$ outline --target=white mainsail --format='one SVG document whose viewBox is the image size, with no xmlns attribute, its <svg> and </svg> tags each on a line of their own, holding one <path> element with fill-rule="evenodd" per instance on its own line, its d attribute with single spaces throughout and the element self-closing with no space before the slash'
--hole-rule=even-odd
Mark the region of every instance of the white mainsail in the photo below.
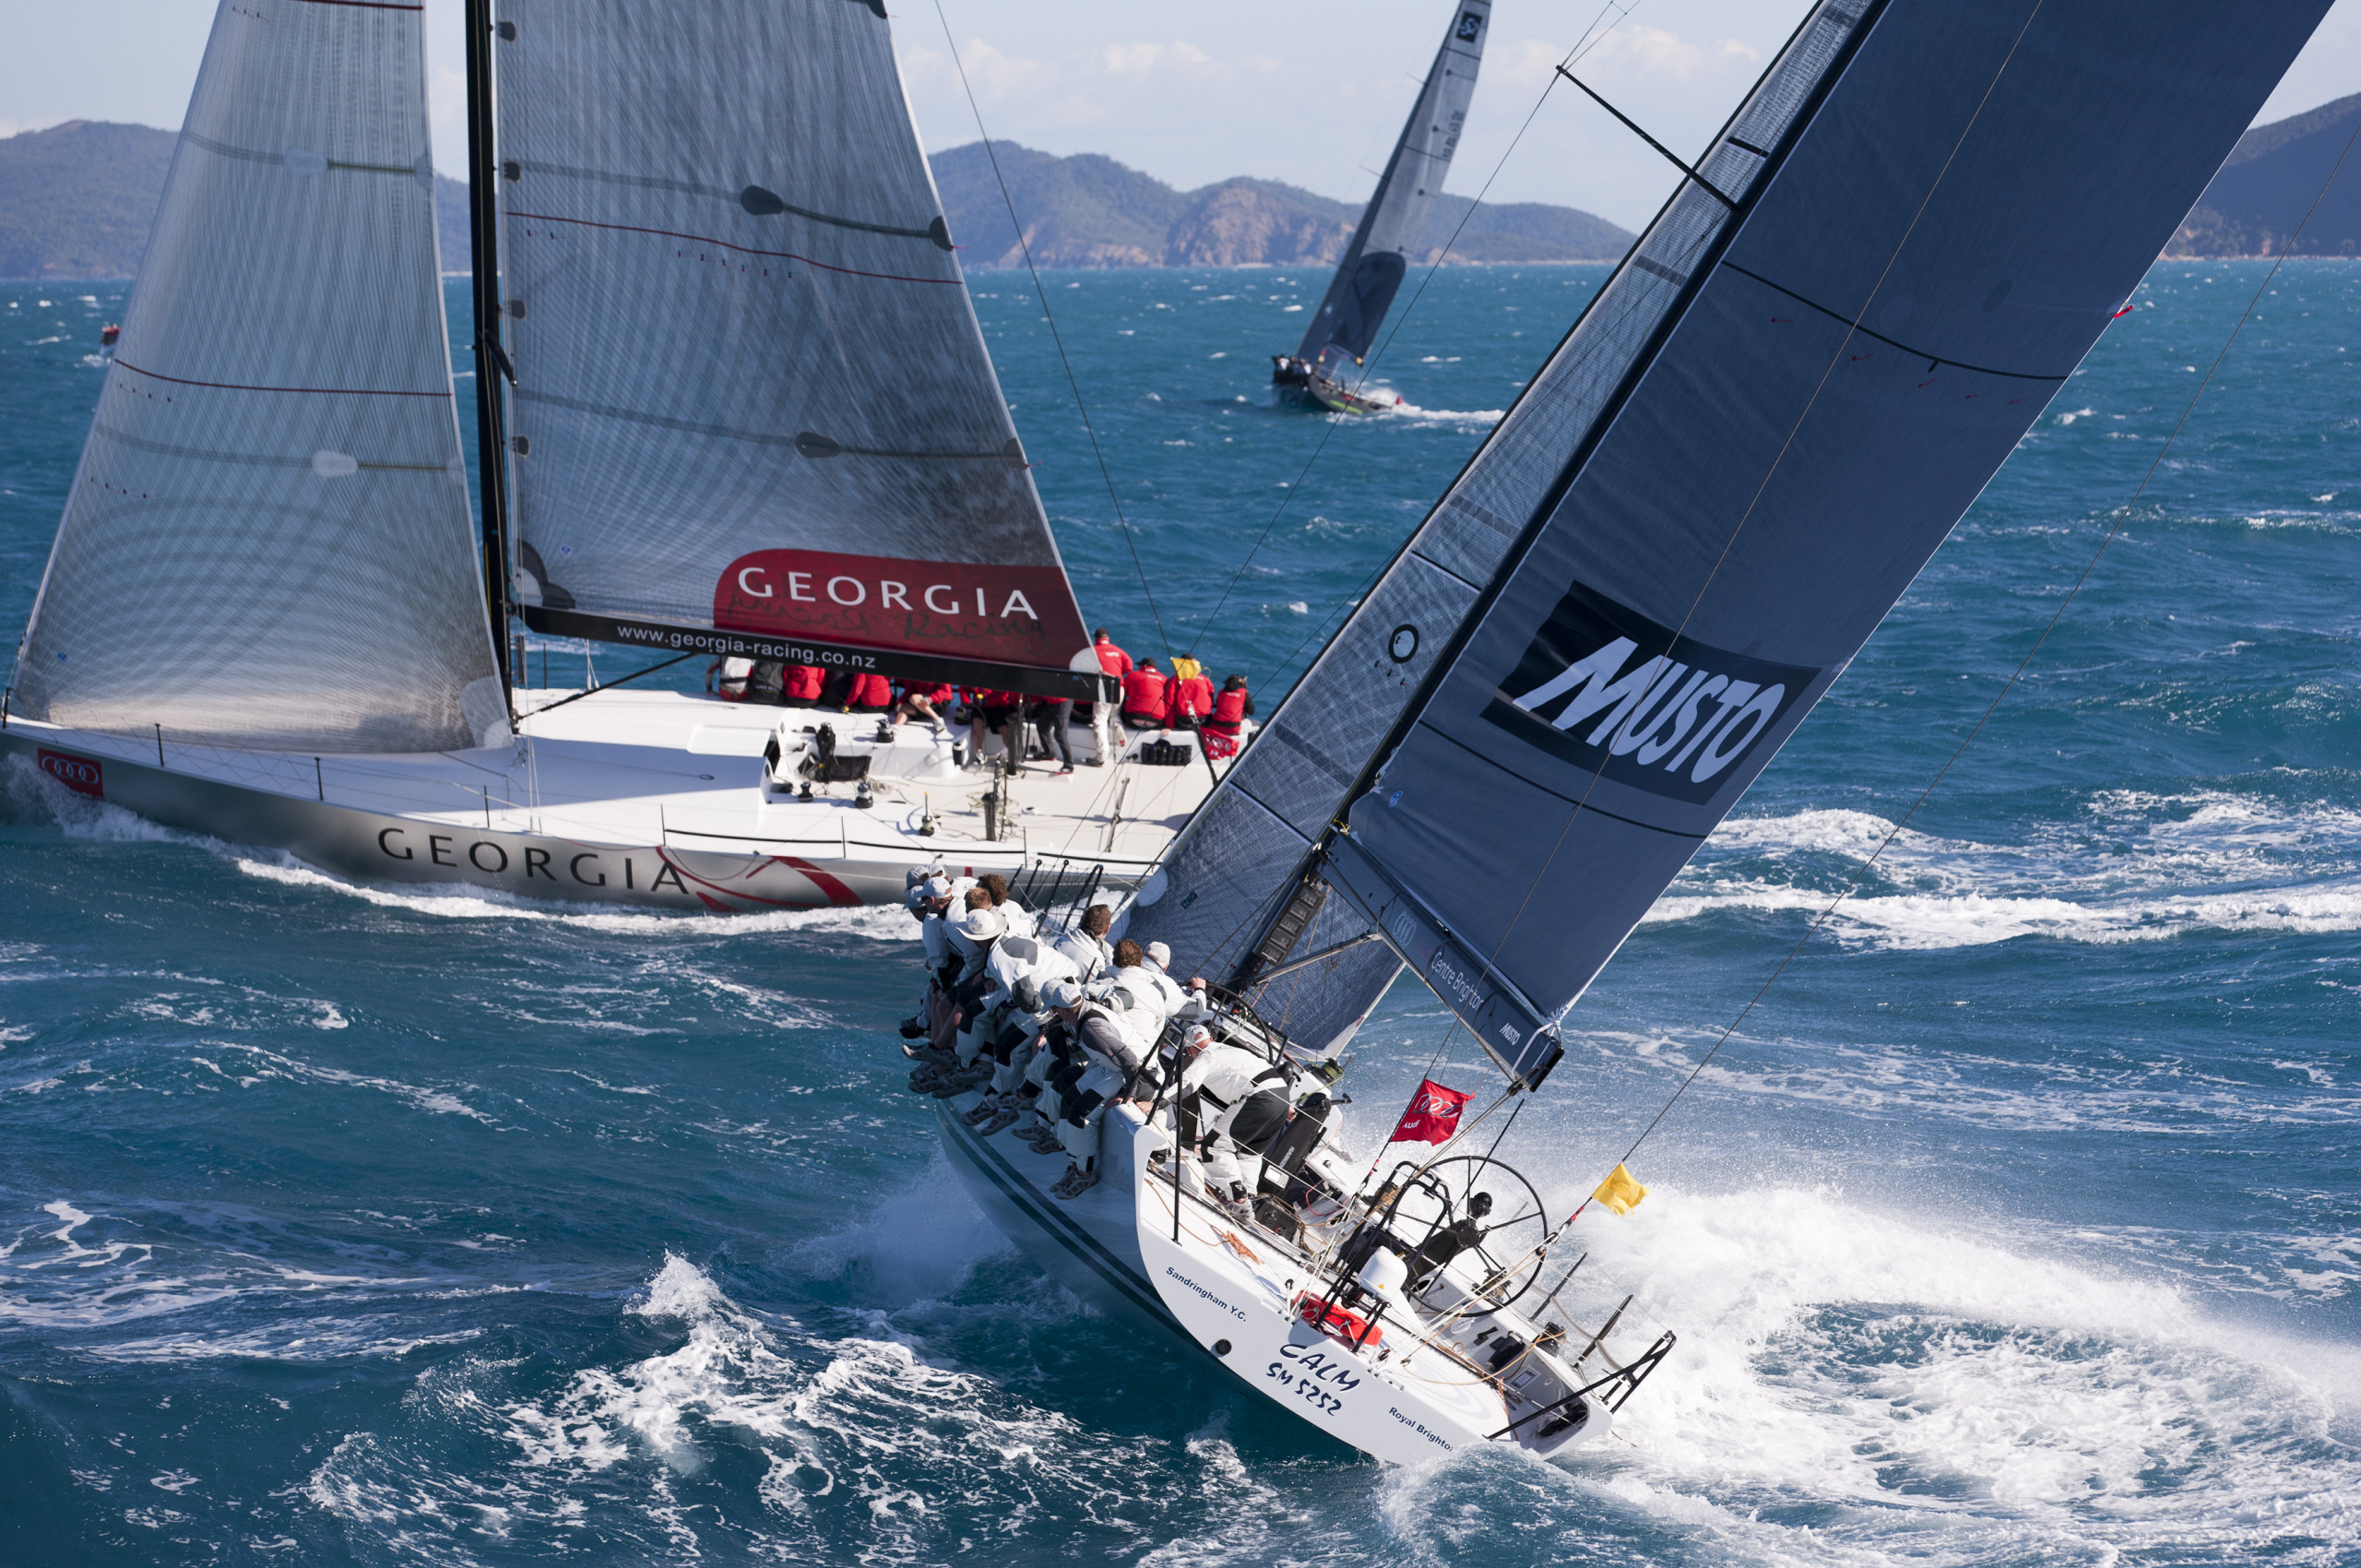
<svg viewBox="0 0 2361 1568">
<path fill-rule="evenodd" d="M 482 608 L 439 283 L 421 6 L 291 1 L 267 9 L 221 0 L 129 310 L 16 669 L 14 711 L 81 730 L 144 732 L 158 724 L 180 741 L 310 752 L 426 752 L 504 740 L 508 718 Z"/>
<path fill-rule="evenodd" d="M 1062 672 L 1088 647 L 1082 623 L 980 332 L 903 94 L 883 4 L 811 0 L 771 6 L 653 7 L 623 0 L 509 0 L 496 36 L 508 339 L 517 375 L 509 423 L 521 599 L 528 625 L 653 647 L 723 647 L 709 634 L 728 630 L 876 653 L 892 672 L 1008 666 Z"/>
</svg>

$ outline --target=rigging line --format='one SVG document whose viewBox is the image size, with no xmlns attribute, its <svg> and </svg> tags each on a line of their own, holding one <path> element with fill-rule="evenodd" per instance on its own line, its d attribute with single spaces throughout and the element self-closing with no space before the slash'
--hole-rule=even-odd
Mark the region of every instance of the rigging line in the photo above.
<svg viewBox="0 0 2361 1568">
<path fill-rule="evenodd" d="M 1966 736 L 1905 812 L 1824 909 L 1818 916 L 1631 1145 L 1623 1158 L 1626 1162 L 1670 1111 L 1685 1091 L 1810 941 L 1855 890 L 1976 739 L 2045 645 L 2149 487 L 2249 318 L 2361 137 L 2361 125 L 2356 125 L 2339 159 L 2234 327 L 2131 497 L 2117 512 L 2094 552 L 2030 648 Z M 1577 1218 L 1590 1199 L 1575 1210 Z"/>
<path fill-rule="evenodd" d="M 1765 469 L 1746 508 L 1726 540 L 1722 551 L 1704 577 L 1667 647 L 1667 655 L 1684 633 L 1738 538 L 1754 515 L 1765 493 L 1844 355 L 1852 335 L 1841 340 L 1779 449 Z M 2047 1 L 2036 0 L 1864 301 L 1853 325 L 1857 327 L 1885 282 L 1972 132 Z M 1504 926 L 1500 940 L 1487 958 L 1488 964 L 1496 962 L 1564 846 L 1604 773 L 1594 773 L 1548 855 L 1544 857 L 1517 908 Z M 1738 220 L 1734 210 L 1723 220 L 1726 223 Z"/>
<path fill-rule="evenodd" d="M 1555 76 L 1545 83 L 1544 89 L 1467 209 L 1464 212 L 1447 240 L 1427 269 L 1412 297 L 1394 318 L 1394 326 L 1379 346 L 1370 353 L 1356 389 L 1366 386 L 1379 361 L 1418 306 L 1427 288 L 1483 201 L 1557 84 Z M 1336 428 L 1349 416 L 1333 413 L 1323 425 L 1323 434 L 1264 529 L 1233 575 L 1214 609 L 1191 642 L 1189 655 L 1193 658 L 1198 645 L 1252 563 L 1292 503 L 1313 465 L 1317 462 Z M 1616 24 L 1611 24 L 1595 39 L 1589 37 L 1589 30 L 1579 39 L 1566 65 L 1573 64 L 1601 42 L 1613 27 L 1627 18 L 1644 0 L 1635 0 L 1619 12 Z M 1599 11 L 1600 18 L 1616 6 L 1611 0 Z M 1295 656 L 1291 654 L 1278 668 L 1282 672 Z M 1590 26 L 1596 29 L 1598 18 Z"/>
<path fill-rule="evenodd" d="M 1169 663 L 1172 657 L 1169 642 L 1138 546 L 1136 537 L 1124 514 L 1120 498 L 1056 324 L 1029 249 L 1029 245 L 967 74 L 941 1 L 933 2 L 982 142 L 1000 188 L 1045 318 L 1109 494 L 1121 528 Z"/>
</svg>

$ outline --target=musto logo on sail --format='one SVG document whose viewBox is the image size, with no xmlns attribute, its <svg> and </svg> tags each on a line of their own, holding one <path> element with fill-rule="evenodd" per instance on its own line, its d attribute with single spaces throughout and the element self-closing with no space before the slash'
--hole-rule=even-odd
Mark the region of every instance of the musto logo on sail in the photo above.
<svg viewBox="0 0 2361 1568">
<path fill-rule="evenodd" d="M 1738 766 L 1802 699 L 1821 671 L 1730 653 L 1687 637 L 1578 584 L 1562 598 L 1483 711 L 1483 718 L 1546 752 L 1618 782 L 1670 798 L 1703 803 L 1753 770 Z"/>
<path fill-rule="evenodd" d="M 727 630 L 1062 666 L 1074 651 L 1087 646 L 1071 592 L 1059 567 L 931 562 L 777 548 L 753 552 L 730 562 L 715 585 L 714 624 Z"/>
</svg>

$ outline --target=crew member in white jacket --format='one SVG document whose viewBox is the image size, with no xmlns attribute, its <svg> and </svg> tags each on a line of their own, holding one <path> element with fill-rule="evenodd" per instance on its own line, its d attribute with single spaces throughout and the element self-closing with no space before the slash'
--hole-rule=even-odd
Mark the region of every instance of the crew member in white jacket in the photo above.
<svg viewBox="0 0 2361 1568">
<path fill-rule="evenodd" d="M 1253 1195 L 1243 1167 L 1250 1158 L 1258 1158 L 1278 1140 L 1291 1111 L 1287 1069 L 1239 1047 L 1216 1043 L 1204 1026 L 1190 1026 L 1182 1040 L 1178 1114 L 1182 1149 L 1198 1154 L 1206 1190 L 1225 1206 L 1243 1207 Z"/>
</svg>

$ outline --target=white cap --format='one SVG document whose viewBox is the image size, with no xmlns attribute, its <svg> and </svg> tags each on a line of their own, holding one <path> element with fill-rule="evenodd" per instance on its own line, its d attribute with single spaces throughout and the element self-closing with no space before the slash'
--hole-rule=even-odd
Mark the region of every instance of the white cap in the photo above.
<svg viewBox="0 0 2361 1568">
<path fill-rule="evenodd" d="M 1045 1008 L 1065 1008 L 1079 1005 L 1085 999 L 1086 993 L 1082 986 L 1073 980 L 1059 979 L 1041 988 L 1040 997 Z"/>
<path fill-rule="evenodd" d="M 953 887 L 950 879 L 938 872 L 918 886 L 918 897 L 926 899 L 948 898 L 953 896 Z"/>
<path fill-rule="evenodd" d="M 1192 1025 L 1184 1032 L 1181 1042 L 1181 1049 L 1185 1051 L 1202 1046 L 1212 1045 L 1213 1038 L 1209 1029 L 1201 1025 Z"/>
<path fill-rule="evenodd" d="M 1169 968 L 1171 956 L 1170 949 L 1164 942 L 1151 942 L 1145 949 L 1145 954 L 1160 969 Z"/>
<path fill-rule="evenodd" d="M 1006 921 L 995 909 L 984 908 L 968 910 L 964 918 L 953 923 L 952 930 L 967 939 L 979 944 L 998 939 L 1006 933 Z"/>
</svg>

